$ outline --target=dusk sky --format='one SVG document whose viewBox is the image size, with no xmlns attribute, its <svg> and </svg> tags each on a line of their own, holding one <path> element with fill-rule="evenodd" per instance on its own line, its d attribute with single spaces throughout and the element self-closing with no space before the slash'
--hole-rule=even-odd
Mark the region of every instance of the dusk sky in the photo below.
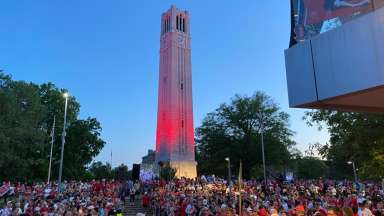
<svg viewBox="0 0 384 216">
<path fill-rule="evenodd" d="M 262 1 L 248 0 L 191 0 L 187 1 L 153 0 L 67 0 L 63 1 L 41 0 L 0 0 L 0 29 L 0 68 L 17 80 L 31 81 L 37 83 L 52 82 L 60 88 L 67 88 L 70 92 L 81 104 L 80 118 L 95 117 L 100 121 L 103 128 L 102 137 L 107 143 L 102 152 L 95 160 L 110 161 L 110 152 L 113 152 L 113 167 L 125 162 L 131 169 L 133 163 L 141 162 L 141 157 L 145 155 L 148 149 L 155 149 L 160 25 L 160 14 L 169 9 L 172 4 L 181 9 L 189 11 L 191 18 L 194 127 L 199 126 L 207 113 L 213 111 L 223 102 L 228 102 L 235 94 L 250 95 L 257 91 L 263 91 L 270 96 L 281 106 L 282 110 L 290 114 L 291 129 L 296 132 L 294 138 L 299 149 L 304 151 L 310 143 L 325 143 L 328 139 L 327 131 L 318 131 L 316 127 L 309 128 L 302 119 L 305 110 L 289 108 L 285 73 L 284 52 L 288 45 L 290 32 L 289 1 L 275 0 Z"/>
</svg>

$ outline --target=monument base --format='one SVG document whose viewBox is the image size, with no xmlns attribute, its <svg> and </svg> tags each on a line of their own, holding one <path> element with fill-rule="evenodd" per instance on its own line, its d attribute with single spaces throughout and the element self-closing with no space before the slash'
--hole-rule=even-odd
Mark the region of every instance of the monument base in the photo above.
<svg viewBox="0 0 384 216">
<path fill-rule="evenodd" d="M 179 178 L 183 177 L 193 179 L 197 177 L 197 167 L 196 169 L 197 163 L 194 161 L 171 161 L 170 164 L 171 167 L 175 169 L 176 169 L 176 173 L 175 177 Z"/>
</svg>

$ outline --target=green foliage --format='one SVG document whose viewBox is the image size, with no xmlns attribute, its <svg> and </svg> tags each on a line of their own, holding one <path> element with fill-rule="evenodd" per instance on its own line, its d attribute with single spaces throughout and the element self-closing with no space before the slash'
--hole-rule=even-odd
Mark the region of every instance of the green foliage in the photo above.
<svg viewBox="0 0 384 216">
<path fill-rule="evenodd" d="M 302 179 L 317 179 L 321 177 L 326 177 L 328 173 L 328 168 L 324 161 L 321 160 L 313 157 L 305 157 L 296 161 L 297 163 L 297 178 Z"/>
<path fill-rule="evenodd" d="M 98 161 L 93 163 L 92 163 L 87 172 L 88 176 L 87 179 L 94 179 L 98 180 L 105 179 L 113 179 L 125 181 L 132 178 L 132 172 L 128 170 L 128 168 L 126 165 L 122 164 L 119 166 L 112 169 L 111 165 L 108 163 L 103 164 L 102 162 Z"/>
<path fill-rule="evenodd" d="M 196 129 L 197 156 L 198 162 L 198 170 L 200 174 L 214 174 L 222 176 L 226 176 L 226 168 L 225 157 L 230 157 L 232 164 L 238 164 L 241 159 L 243 163 L 243 174 L 244 178 L 259 177 L 251 174 L 259 174 L 258 168 L 262 163 L 261 138 L 261 129 L 264 124 L 264 136 L 266 163 L 270 170 L 283 170 L 290 158 L 290 149 L 295 145 L 291 138 L 293 133 L 288 127 L 289 114 L 281 111 L 278 105 L 273 102 L 268 96 L 260 92 L 258 92 L 250 97 L 237 95 L 232 99 L 230 104 L 223 104 L 213 112 L 208 114 L 203 121 L 201 126 Z M 237 169 L 237 166 L 231 167 Z"/>
<path fill-rule="evenodd" d="M 383 170 L 384 158 L 384 115 L 360 113 L 344 112 L 324 110 L 307 112 L 305 118 L 310 125 L 318 124 L 320 129 L 325 126 L 328 130 L 330 134 L 330 143 L 320 148 L 320 153 L 330 161 L 331 171 L 331 177 L 336 178 L 344 178 L 348 175 L 352 180 L 353 174 L 351 166 L 347 164 L 347 161 L 353 160 L 359 170 L 357 174 L 360 178 L 376 180 L 384 176 Z"/>
<path fill-rule="evenodd" d="M 103 164 L 103 163 L 99 161 L 92 163 L 92 164 L 89 169 L 93 179 L 101 180 L 102 179 L 112 179 L 113 177 L 112 169 L 110 164 L 109 163 Z"/>
<path fill-rule="evenodd" d="M 169 163 L 165 163 L 165 164 L 160 170 L 160 175 L 161 179 L 166 179 L 164 180 L 169 181 L 173 179 L 174 179 L 177 171 L 176 169 L 171 167 Z"/>
<path fill-rule="evenodd" d="M 94 157 L 98 155 L 105 143 L 100 137 L 101 128 L 100 124 L 95 118 L 89 118 L 85 120 L 77 120 L 71 124 L 67 131 L 67 136 L 65 145 L 64 164 L 65 169 L 63 170 L 64 176 L 71 179 L 75 179 L 83 174 L 86 165 L 90 163 Z"/>
<path fill-rule="evenodd" d="M 22 81 L 13 81 L 10 76 L 0 72 L 0 168 L 0 179 L 21 180 L 46 180 L 49 160 L 50 142 L 50 135 L 52 128 L 54 116 L 56 118 L 56 122 L 53 153 L 52 180 L 57 177 L 60 157 L 61 137 L 63 129 L 64 104 L 65 100 L 62 95 L 65 89 L 60 90 L 51 83 L 39 85 Z M 101 126 L 95 118 L 90 118 L 83 120 L 78 119 L 80 105 L 74 97 L 70 97 L 68 103 L 67 129 L 63 175 L 63 179 L 76 179 L 81 178 L 85 175 L 86 167 L 91 161 L 101 150 L 106 143 L 100 139 Z"/>
<path fill-rule="evenodd" d="M 132 172 L 128 170 L 128 167 L 126 165 L 122 164 L 121 165 L 113 169 L 113 175 L 115 179 L 120 180 L 125 180 L 125 181 L 129 179 L 132 179 Z"/>
</svg>

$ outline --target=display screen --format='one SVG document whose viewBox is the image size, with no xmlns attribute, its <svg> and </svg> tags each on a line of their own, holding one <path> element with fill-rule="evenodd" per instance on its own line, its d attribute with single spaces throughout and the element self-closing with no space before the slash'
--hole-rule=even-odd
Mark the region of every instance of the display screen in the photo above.
<svg viewBox="0 0 384 216">
<path fill-rule="evenodd" d="M 306 40 L 312 37 L 337 27 L 350 20 L 374 10 L 376 5 L 381 7 L 384 0 L 291 0 L 292 25 L 291 46 L 298 42 Z"/>
</svg>

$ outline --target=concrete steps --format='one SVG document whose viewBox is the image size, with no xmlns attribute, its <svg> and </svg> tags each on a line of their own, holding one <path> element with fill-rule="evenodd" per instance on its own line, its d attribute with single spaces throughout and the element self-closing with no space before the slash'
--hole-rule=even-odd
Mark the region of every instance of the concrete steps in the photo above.
<svg viewBox="0 0 384 216">
<path fill-rule="evenodd" d="M 123 215 L 128 216 L 136 216 L 137 213 L 142 213 L 146 215 L 147 216 L 153 216 L 154 214 L 151 208 L 143 209 L 141 201 L 142 201 L 142 197 L 140 196 L 138 197 L 136 197 L 136 199 L 134 203 L 129 202 L 129 197 L 126 197 L 124 205 L 123 214 Z"/>
</svg>

